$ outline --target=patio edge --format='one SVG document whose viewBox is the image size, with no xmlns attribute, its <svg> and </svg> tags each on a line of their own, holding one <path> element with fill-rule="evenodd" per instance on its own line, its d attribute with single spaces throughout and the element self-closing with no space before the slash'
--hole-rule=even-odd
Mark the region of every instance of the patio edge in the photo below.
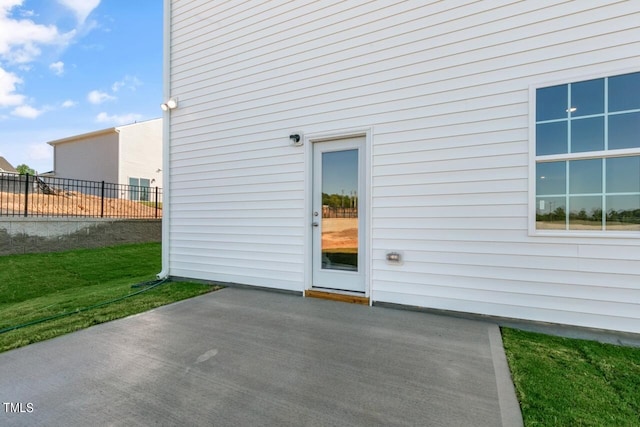
<svg viewBox="0 0 640 427">
<path fill-rule="evenodd" d="M 523 422 L 521 410 L 516 395 L 515 387 L 514 387 L 505 353 L 501 336 L 500 328 L 496 325 L 488 325 L 488 333 L 493 364 L 495 373 L 498 397 L 502 422 L 503 426 L 523 426 Z"/>
</svg>

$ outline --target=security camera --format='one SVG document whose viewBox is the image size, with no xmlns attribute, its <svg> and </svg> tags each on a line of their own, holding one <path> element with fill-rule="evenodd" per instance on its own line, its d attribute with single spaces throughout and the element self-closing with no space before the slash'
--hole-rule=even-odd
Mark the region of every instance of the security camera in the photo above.
<svg viewBox="0 0 640 427">
<path fill-rule="evenodd" d="M 302 135 L 299 133 L 293 133 L 289 135 L 289 138 L 293 146 L 300 146 L 303 144 Z"/>
</svg>

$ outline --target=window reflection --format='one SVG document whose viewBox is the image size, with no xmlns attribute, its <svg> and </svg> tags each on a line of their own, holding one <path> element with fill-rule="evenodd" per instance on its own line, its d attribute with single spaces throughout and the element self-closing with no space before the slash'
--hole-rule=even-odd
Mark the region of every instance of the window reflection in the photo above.
<svg viewBox="0 0 640 427">
<path fill-rule="evenodd" d="M 609 129 L 608 133 L 609 137 L 609 149 L 622 149 L 627 148 L 640 147 L 640 113 L 636 112 L 609 116 Z"/>
<path fill-rule="evenodd" d="M 569 229 L 574 230 L 598 230 L 602 229 L 602 197 L 596 196 L 578 196 L 569 198 Z"/>
<path fill-rule="evenodd" d="M 321 243 L 322 269 L 354 271 L 358 271 L 358 149 L 330 152 L 323 152 L 322 157 L 322 232 Z"/>
<path fill-rule="evenodd" d="M 568 130 L 566 121 L 541 124 L 538 124 L 536 128 L 536 155 L 549 155 L 554 154 L 567 153 L 568 149 L 568 145 L 567 141 L 568 137 Z"/>
<path fill-rule="evenodd" d="M 566 162 L 550 162 L 548 163 L 541 163 L 537 164 L 536 176 L 537 178 L 536 187 L 538 195 L 542 195 L 565 194 L 566 190 Z"/>
<path fill-rule="evenodd" d="M 536 220 L 538 229 L 566 229 L 566 201 L 565 197 L 538 197 L 536 201 Z"/>
<path fill-rule="evenodd" d="M 625 195 L 623 196 L 607 196 L 606 199 L 607 212 L 606 217 L 606 228 L 609 230 L 631 230 L 635 231 L 640 230 L 640 195 Z"/>
<path fill-rule="evenodd" d="M 640 72 L 536 89 L 536 223 L 538 229 L 587 230 L 640 230 Z"/>
<path fill-rule="evenodd" d="M 608 80 L 608 94 L 609 112 L 623 111 L 635 109 L 640 109 L 640 72 L 610 77 Z"/>
<path fill-rule="evenodd" d="M 599 114 L 604 112 L 604 78 L 571 84 L 571 99 L 570 106 L 572 109 L 572 117 L 584 116 L 586 115 Z"/>
<path fill-rule="evenodd" d="M 606 159 L 606 193 L 640 192 L 640 157 L 639 156 L 628 157 L 612 158 Z"/>
<path fill-rule="evenodd" d="M 604 117 L 597 117 L 591 118 L 571 121 L 571 152 L 576 152 L 597 151 L 604 150 Z"/>
<path fill-rule="evenodd" d="M 536 90 L 536 121 L 543 121 L 563 118 L 567 117 L 568 85 L 560 85 Z"/>
<path fill-rule="evenodd" d="M 569 162 L 569 190 L 570 194 L 583 194 L 602 193 L 602 159 L 591 159 L 589 160 L 578 160 Z"/>
</svg>

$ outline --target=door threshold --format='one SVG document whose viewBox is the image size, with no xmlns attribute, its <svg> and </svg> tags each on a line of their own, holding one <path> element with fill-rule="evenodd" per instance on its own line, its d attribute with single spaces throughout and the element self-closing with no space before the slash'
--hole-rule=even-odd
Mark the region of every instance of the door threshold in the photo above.
<svg viewBox="0 0 640 427">
<path fill-rule="evenodd" d="M 370 299 L 367 297 L 354 294 L 346 293 L 342 293 L 326 292 L 315 290 L 309 289 L 304 292 L 305 297 L 317 298 L 321 299 L 344 302 L 355 304 L 368 305 L 370 304 Z"/>
</svg>

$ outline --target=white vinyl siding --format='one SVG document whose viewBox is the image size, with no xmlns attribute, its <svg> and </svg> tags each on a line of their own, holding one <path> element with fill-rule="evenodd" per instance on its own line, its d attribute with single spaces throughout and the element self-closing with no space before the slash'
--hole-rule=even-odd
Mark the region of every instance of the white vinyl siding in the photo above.
<svg viewBox="0 0 640 427">
<path fill-rule="evenodd" d="M 171 178 L 170 273 L 176 275 L 303 291 L 308 264 L 305 238 L 309 224 L 306 190 L 309 171 L 305 169 L 305 147 L 290 147 L 288 136 L 291 130 L 317 134 L 371 128 L 370 240 L 371 244 L 371 299 L 378 301 L 635 332 L 640 332 L 640 241 L 633 238 L 596 238 L 529 235 L 531 212 L 529 86 L 544 82 L 638 68 L 640 45 L 640 4 L 633 2 L 498 1 L 494 2 L 356 1 L 241 1 L 172 0 L 171 91 L 181 102 L 171 113 Z M 404 253 L 403 265 L 388 265 L 384 254 L 395 249 Z"/>
</svg>

